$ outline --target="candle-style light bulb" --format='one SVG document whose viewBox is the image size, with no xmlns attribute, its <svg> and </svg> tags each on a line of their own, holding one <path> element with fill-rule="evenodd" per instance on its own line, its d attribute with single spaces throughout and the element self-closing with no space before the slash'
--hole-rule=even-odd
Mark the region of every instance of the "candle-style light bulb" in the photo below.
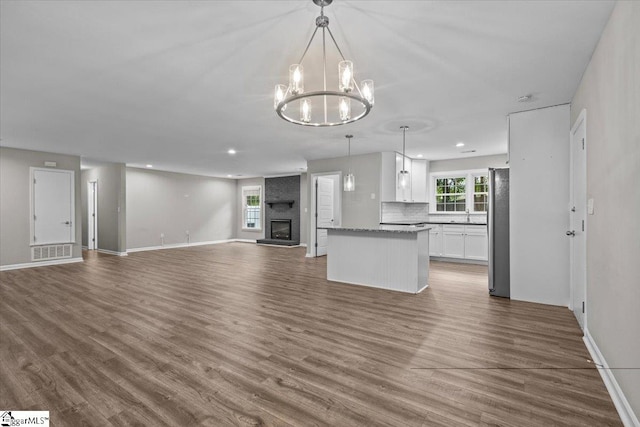
<svg viewBox="0 0 640 427">
<path fill-rule="evenodd" d="M 348 60 L 344 60 L 339 63 L 339 90 L 343 92 L 350 92 L 353 88 L 353 63 Z"/>
<path fill-rule="evenodd" d="M 289 73 L 289 86 L 291 93 L 295 95 L 300 94 L 304 92 L 304 70 L 302 64 L 294 64 L 290 66 Z"/>
<path fill-rule="evenodd" d="M 305 123 L 309 123 L 311 120 L 311 103 L 307 99 L 303 99 L 300 105 L 300 120 Z"/>
<path fill-rule="evenodd" d="M 340 118 L 342 121 L 346 121 L 350 119 L 351 107 L 350 103 L 350 99 L 346 97 L 341 97 L 339 103 L 339 112 Z"/>
</svg>

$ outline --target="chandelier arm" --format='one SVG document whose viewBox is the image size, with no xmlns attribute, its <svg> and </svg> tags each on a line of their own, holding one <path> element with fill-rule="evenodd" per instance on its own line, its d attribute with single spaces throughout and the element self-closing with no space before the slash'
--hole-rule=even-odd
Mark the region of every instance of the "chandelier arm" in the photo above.
<svg viewBox="0 0 640 427">
<path fill-rule="evenodd" d="M 328 26 L 326 27 L 332 40 L 333 40 L 335 46 L 339 53 L 342 58 L 342 60 L 346 60 L 333 35 L 329 27 Z"/>
<path fill-rule="evenodd" d="M 305 49 L 299 61 L 298 60 L 298 64 L 302 64 L 302 62 L 313 40 L 315 36 L 318 29 L 317 25 Z"/>
<path fill-rule="evenodd" d="M 323 54 L 323 89 L 326 93 L 327 90 L 326 75 L 326 35 L 325 28 L 329 28 L 324 26 L 322 30 Z M 326 95 L 323 96 L 324 110 L 324 122 L 327 123 L 327 99 Z"/>
</svg>

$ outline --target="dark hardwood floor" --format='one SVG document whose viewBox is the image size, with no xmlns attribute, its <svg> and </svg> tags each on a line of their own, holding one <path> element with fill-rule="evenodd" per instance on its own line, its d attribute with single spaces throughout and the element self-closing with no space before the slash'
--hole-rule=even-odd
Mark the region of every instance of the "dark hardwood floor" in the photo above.
<svg viewBox="0 0 640 427">
<path fill-rule="evenodd" d="M 431 262 L 430 287 L 417 296 L 326 281 L 326 259 L 305 258 L 303 248 L 276 248 L 243 243 L 225 244 L 136 253 L 123 257 L 89 254 L 86 263 L 0 272 L 0 410 L 50 410 L 53 426 L 104 425 L 206 425 L 457 426 L 498 425 L 521 426 L 577 425 L 582 426 L 621 425 L 620 420 L 582 341 L 580 330 L 569 309 L 488 297 L 485 267 Z"/>
</svg>

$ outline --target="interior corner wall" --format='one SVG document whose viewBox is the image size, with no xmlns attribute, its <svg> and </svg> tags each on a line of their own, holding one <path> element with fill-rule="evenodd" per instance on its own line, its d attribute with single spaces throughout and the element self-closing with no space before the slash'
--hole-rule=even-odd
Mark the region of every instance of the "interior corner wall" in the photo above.
<svg viewBox="0 0 640 427">
<path fill-rule="evenodd" d="M 610 370 L 635 413 L 636 418 L 640 418 L 640 313 L 638 307 L 640 300 L 640 192 L 637 187 L 640 181 L 640 43 L 640 2 L 630 1 L 618 1 L 615 6 L 571 104 L 571 125 L 575 122 L 582 110 L 586 108 L 587 198 L 594 200 L 594 214 L 587 216 L 587 329 L 609 366 L 616 369 Z"/>
<path fill-rule="evenodd" d="M 81 176 L 82 211 L 82 244 L 88 247 L 88 182 L 97 181 L 98 200 L 97 205 L 98 230 L 97 237 L 98 249 L 121 253 L 126 252 L 126 168 L 124 164 L 118 163 L 105 163 L 103 165 L 82 171 Z"/>
<path fill-rule="evenodd" d="M 300 243 L 306 245 L 308 242 L 308 230 L 309 226 L 308 207 L 308 174 L 303 172 L 300 176 Z"/>
<path fill-rule="evenodd" d="M 242 219 L 243 211 L 242 187 L 249 186 L 261 186 L 263 198 L 264 198 L 265 184 L 265 179 L 261 177 L 257 178 L 236 179 L 236 204 L 237 218 L 234 237 L 238 239 L 255 241 L 259 239 L 264 239 L 265 234 L 264 217 L 265 208 L 263 203 L 262 209 L 261 226 L 261 230 L 246 230 L 242 228 L 243 223 Z"/>
<path fill-rule="evenodd" d="M 126 229 L 127 249 L 156 248 L 166 244 L 174 246 L 226 240 L 234 238 L 236 228 L 237 208 L 236 185 L 235 180 L 133 168 L 126 168 L 126 204 L 127 208 Z"/>
<path fill-rule="evenodd" d="M 30 228 L 30 167 L 44 167 L 44 161 L 52 161 L 57 163 L 56 169 L 75 171 L 75 223 L 76 242 L 72 247 L 72 258 L 82 258 L 81 242 L 82 238 L 81 216 L 80 157 L 19 149 L 0 147 L 0 266 L 31 263 Z"/>
</svg>

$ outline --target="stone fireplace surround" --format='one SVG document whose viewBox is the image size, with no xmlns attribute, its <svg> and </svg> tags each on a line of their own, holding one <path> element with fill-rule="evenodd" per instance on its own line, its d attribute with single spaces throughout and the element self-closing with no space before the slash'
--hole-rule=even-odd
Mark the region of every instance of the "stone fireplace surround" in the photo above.
<svg viewBox="0 0 640 427">
<path fill-rule="evenodd" d="M 300 244 L 300 175 L 294 175 L 285 177 L 265 178 L 265 184 L 263 205 L 265 230 L 265 239 L 259 239 L 256 243 L 263 244 L 269 244 L 287 246 L 296 246 Z M 275 239 L 271 238 L 272 234 L 271 225 L 271 220 L 291 220 L 291 240 Z"/>
</svg>

